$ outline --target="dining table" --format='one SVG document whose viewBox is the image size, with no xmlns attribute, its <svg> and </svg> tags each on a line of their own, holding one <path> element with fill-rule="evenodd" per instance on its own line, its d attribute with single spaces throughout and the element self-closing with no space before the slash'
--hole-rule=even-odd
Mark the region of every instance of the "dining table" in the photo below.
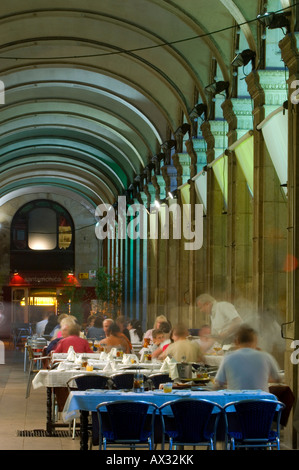
<svg viewBox="0 0 299 470">
<path fill-rule="evenodd" d="M 65 427 L 64 423 L 58 422 L 55 416 L 55 398 L 63 403 L 68 395 L 67 384 L 69 380 L 78 375 L 82 375 L 87 374 L 86 368 L 75 362 L 68 361 L 66 355 L 60 356 L 56 354 L 52 359 L 52 364 L 58 367 L 51 369 L 42 369 L 33 377 L 32 384 L 33 389 L 38 389 L 42 387 L 46 388 L 46 430 L 48 435 L 52 435 L 57 427 Z M 88 372 L 90 374 L 110 376 L 119 372 L 131 372 L 133 373 L 137 371 L 147 376 L 160 371 L 161 363 L 150 362 L 144 363 L 126 364 L 121 361 L 103 361 L 99 355 L 90 354 L 88 357 L 88 362 L 93 365 L 93 370 Z"/>
<path fill-rule="evenodd" d="M 171 393 L 166 393 L 162 390 L 158 390 L 146 391 L 137 393 L 132 390 L 122 391 L 124 390 L 98 390 L 76 391 L 71 391 L 66 401 L 63 411 L 63 419 L 65 423 L 69 423 L 75 419 L 80 418 L 80 450 L 88 450 L 88 413 L 95 412 L 98 404 L 105 402 L 113 402 L 121 400 L 127 400 L 134 401 L 139 400 L 153 403 L 159 407 L 167 402 L 182 398 L 205 399 L 212 401 L 223 407 L 225 405 L 230 402 L 249 399 L 270 399 L 277 400 L 276 396 L 270 393 L 260 390 L 214 390 L 202 387 L 204 389 L 198 390 L 186 390 L 173 389 Z"/>
</svg>

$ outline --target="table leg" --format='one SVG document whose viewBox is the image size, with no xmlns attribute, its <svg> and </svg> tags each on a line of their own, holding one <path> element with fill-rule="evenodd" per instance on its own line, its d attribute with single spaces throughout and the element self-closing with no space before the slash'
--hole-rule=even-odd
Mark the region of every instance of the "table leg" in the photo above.
<svg viewBox="0 0 299 470">
<path fill-rule="evenodd" d="M 88 450 L 88 420 L 89 412 L 81 409 L 80 414 L 80 450 Z"/>
<path fill-rule="evenodd" d="M 52 435 L 53 427 L 54 427 L 52 419 L 52 389 L 51 387 L 47 387 L 47 418 L 46 429 L 48 434 L 51 435 Z"/>
</svg>

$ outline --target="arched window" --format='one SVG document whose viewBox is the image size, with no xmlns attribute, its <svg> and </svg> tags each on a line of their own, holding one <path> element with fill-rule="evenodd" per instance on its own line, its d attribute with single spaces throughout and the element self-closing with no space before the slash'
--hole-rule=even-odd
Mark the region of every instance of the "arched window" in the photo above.
<svg viewBox="0 0 299 470">
<path fill-rule="evenodd" d="M 28 203 L 23 206 L 16 212 L 11 225 L 11 269 L 24 269 L 28 270 L 33 269 L 42 269 L 63 270 L 74 269 L 74 227 L 72 219 L 68 211 L 59 204 L 55 202 L 47 200 L 36 200 Z"/>
</svg>

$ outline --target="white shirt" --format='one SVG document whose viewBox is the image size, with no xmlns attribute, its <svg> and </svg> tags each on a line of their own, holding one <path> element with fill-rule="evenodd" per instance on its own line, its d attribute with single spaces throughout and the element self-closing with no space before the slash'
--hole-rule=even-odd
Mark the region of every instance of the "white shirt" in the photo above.
<svg viewBox="0 0 299 470">
<path fill-rule="evenodd" d="M 130 337 L 130 341 L 132 344 L 135 343 L 141 343 L 142 341 L 139 337 L 135 329 L 130 329 L 129 331 Z"/>
<path fill-rule="evenodd" d="M 228 302 L 223 301 L 221 302 L 214 302 L 212 307 L 211 320 L 211 332 L 216 335 L 221 333 L 235 318 L 240 318 L 240 316 L 233 305 Z"/>
<path fill-rule="evenodd" d="M 44 320 L 37 322 L 36 327 L 36 334 L 39 334 L 37 335 L 42 336 L 44 333 L 45 328 L 48 322 L 48 319 L 44 319 Z"/>
</svg>

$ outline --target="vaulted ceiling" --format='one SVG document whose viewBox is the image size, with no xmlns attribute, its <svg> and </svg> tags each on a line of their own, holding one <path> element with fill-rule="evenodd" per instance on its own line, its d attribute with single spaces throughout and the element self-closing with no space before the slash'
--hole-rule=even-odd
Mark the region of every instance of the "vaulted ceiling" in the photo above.
<svg viewBox="0 0 299 470">
<path fill-rule="evenodd" d="M 13 0 L 1 3 L 0 18 L 0 77 L 5 86 L 5 104 L 0 105 L 0 201 L 42 187 L 50 192 L 60 191 L 74 194 L 96 204 L 102 201 L 112 203 L 142 170 L 152 156 L 158 153 L 164 140 L 170 137 L 179 125 L 188 120 L 188 114 L 197 102 L 206 102 L 205 86 L 211 82 L 211 60 L 216 59 L 223 80 L 232 80 L 231 62 L 234 55 L 236 27 L 238 23 L 250 49 L 257 50 L 257 17 L 261 1 L 227 0 L 73 0 L 26 0 Z"/>
</svg>

